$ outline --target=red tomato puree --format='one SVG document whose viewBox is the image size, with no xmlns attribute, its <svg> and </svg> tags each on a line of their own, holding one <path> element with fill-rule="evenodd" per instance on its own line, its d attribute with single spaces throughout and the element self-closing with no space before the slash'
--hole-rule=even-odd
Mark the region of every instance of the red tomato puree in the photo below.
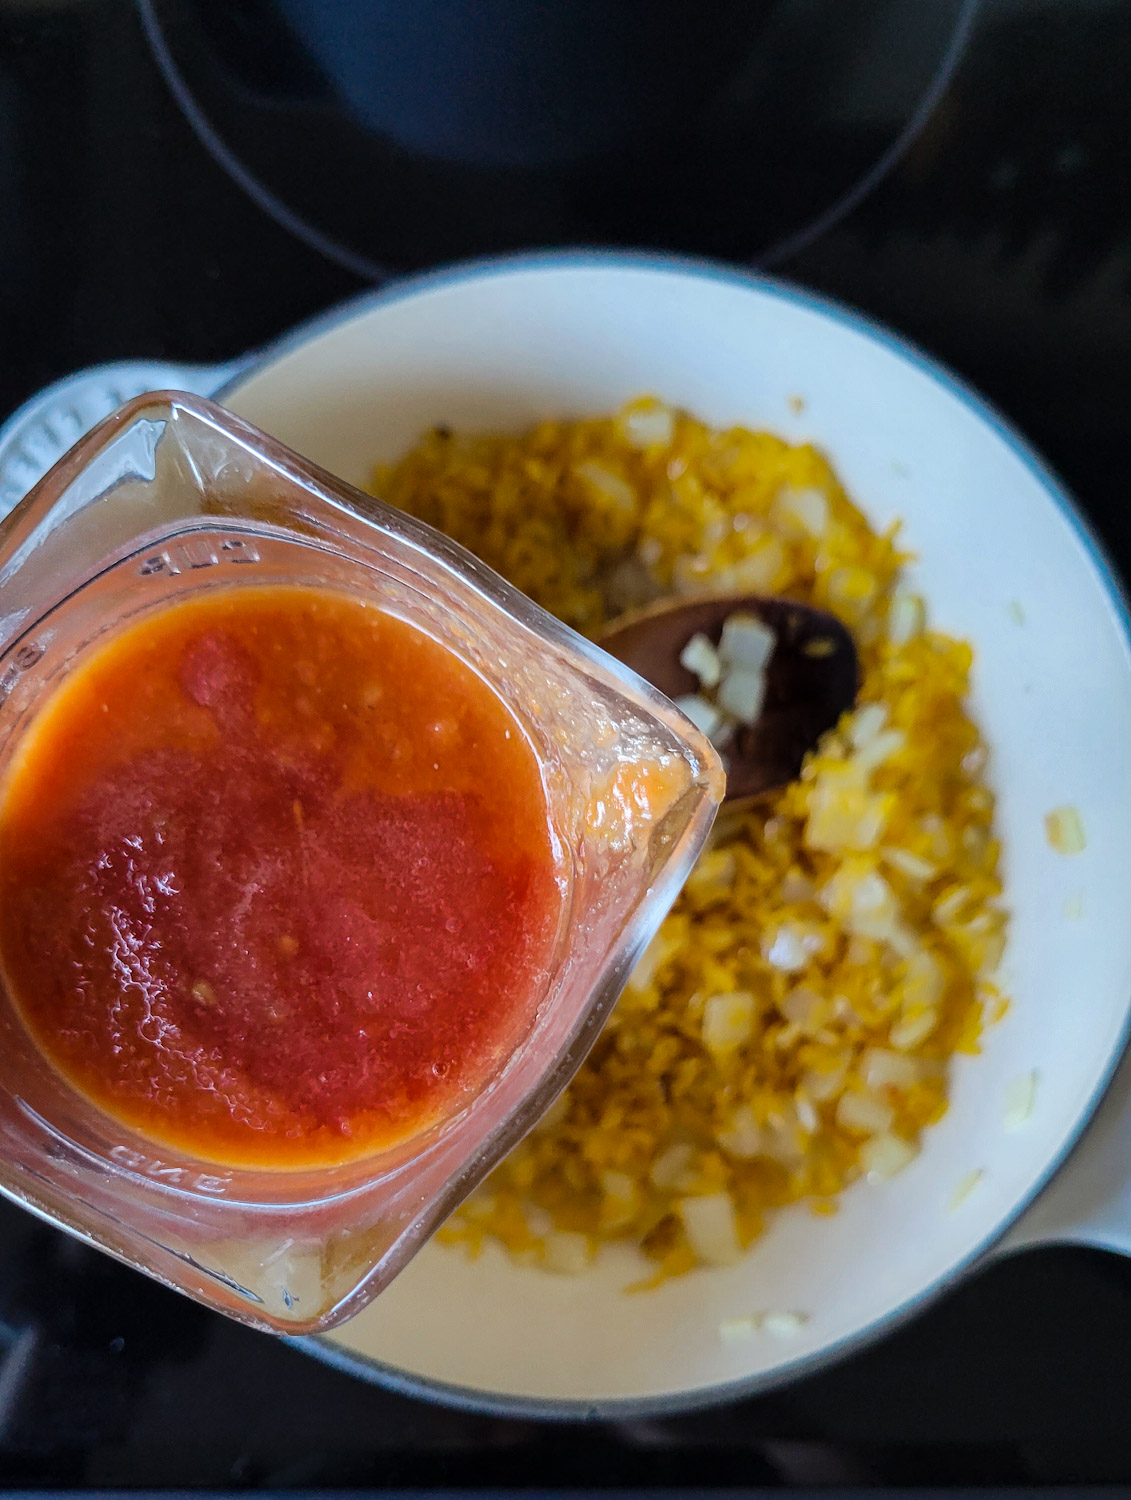
<svg viewBox="0 0 1131 1500">
<path fill-rule="evenodd" d="M 0 962 L 27 1028 L 52 1065 L 102 1109 L 155 1140 L 228 1165 L 298 1166 L 344 1161 L 406 1138 L 471 1097 L 526 1034 L 550 964 L 562 900 L 544 790 L 533 748 L 504 704 L 468 666 L 416 628 L 348 595 L 302 585 L 227 588 L 147 617 L 77 664 L 28 730 L 0 797 Z"/>
</svg>

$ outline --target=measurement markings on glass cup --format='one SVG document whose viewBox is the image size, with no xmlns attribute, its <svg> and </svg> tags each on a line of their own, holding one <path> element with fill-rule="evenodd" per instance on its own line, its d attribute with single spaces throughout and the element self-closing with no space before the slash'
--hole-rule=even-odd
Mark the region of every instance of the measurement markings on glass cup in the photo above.
<svg viewBox="0 0 1131 1500">
<path fill-rule="evenodd" d="M 259 551 L 250 539 L 229 537 L 223 540 L 218 550 L 210 540 L 194 538 L 180 542 L 158 553 L 149 555 L 140 564 L 138 570 L 141 576 L 176 576 L 184 572 L 213 567 L 221 563 L 242 564 L 256 563 L 260 560 Z"/>
</svg>

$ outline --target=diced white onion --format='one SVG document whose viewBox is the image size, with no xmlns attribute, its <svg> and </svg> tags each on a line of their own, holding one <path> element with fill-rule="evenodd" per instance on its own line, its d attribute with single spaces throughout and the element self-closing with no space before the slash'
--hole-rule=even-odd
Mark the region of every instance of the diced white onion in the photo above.
<svg viewBox="0 0 1131 1500">
<path fill-rule="evenodd" d="M 626 437 L 632 446 L 642 450 L 650 447 L 670 445 L 674 434 L 674 412 L 663 404 L 639 408 L 633 408 L 623 414 L 622 422 Z"/>
<path fill-rule="evenodd" d="M 871 703 L 863 706 L 854 714 L 849 729 L 849 737 L 854 748 L 860 750 L 872 743 L 883 730 L 886 724 L 888 711 L 886 705 L 878 703 Z"/>
<path fill-rule="evenodd" d="M 731 1155 L 741 1160 L 750 1160 L 763 1153 L 764 1133 L 749 1106 L 743 1105 L 735 1109 L 726 1128 L 716 1133 L 717 1143 Z"/>
<path fill-rule="evenodd" d="M 707 897 L 729 891 L 733 886 L 737 868 L 737 862 L 734 850 L 729 848 L 712 849 L 700 857 L 686 883 L 685 889 L 694 896 Z"/>
<path fill-rule="evenodd" d="M 806 967 L 810 959 L 821 947 L 820 936 L 795 924 L 786 922 L 779 925 L 771 937 L 763 938 L 762 955 L 771 966 L 787 973 L 798 972 Z"/>
<path fill-rule="evenodd" d="M 756 1336 L 761 1325 L 761 1319 L 753 1315 L 722 1320 L 718 1325 L 719 1337 L 723 1344 L 732 1346 L 744 1344 Z"/>
<path fill-rule="evenodd" d="M 808 1097 L 816 1102 L 825 1102 L 836 1096 L 843 1087 L 846 1069 L 842 1067 L 829 1070 L 809 1069 L 803 1076 L 801 1085 Z"/>
<path fill-rule="evenodd" d="M 872 1047 L 865 1051 L 860 1062 L 860 1076 L 866 1088 L 873 1091 L 889 1087 L 904 1090 L 912 1088 L 920 1079 L 921 1072 L 917 1061 L 901 1053 L 882 1048 Z"/>
<path fill-rule="evenodd" d="M 679 1201 L 677 1210 L 690 1246 L 700 1260 L 711 1265 L 730 1265 L 740 1257 L 741 1251 L 733 1202 L 729 1194 L 722 1192 L 708 1195 L 684 1198 Z"/>
<path fill-rule="evenodd" d="M 900 1051 L 911 1051 L 922 1043 L 936 1028 L 939 1018 L 937 1010 L 929 1007 L 904 1016 L 891 1027 L 889 1038 L 892 1047 Z"/>
<path fill-rule="evenodd" d="M 829 601 L 835 611 L 853 622 L 860 622 L 874 603 L 878 587 L 876 576 L 869 570 L 859 566 L 849 565 L 835 568 L 829 575 L 827 585 Z"/>
<path fill-rule="evenodd" d="M 895 595 L 891 602 L 888 621 L 888 636 L 893 645 L 902 645 L 921 634 L 925 623 L 925 611 L 923 601 L 920 597 L 912 594 L 902 593 Z"/>
<path fill-rule="evenodd" d="M 962 757 L 961 765 L 964 772 L 972 778 L 978 777 L 985 769 L 988 759 L 988 751 L 984 744 L 978 743 Z"/>
<path fill-rule="evenodd" d="M 708 584 L 712 589 L 737 592 L 747 590 L 753 593 L 768 593 L 773 591 L 787 566 L 787 559 L 782 542 L 774 535 L 765 533 L 759 539 L 755 548 L 738 562 L 712 573 Z"/>
<path fill-rule="evenodd" d="M 760 1326 L 768 1333 L 776 1338 L 787 1339 L 796 1337 L 809 1319 L 809 1314 L 792 1311 L 773 1311 L 763 1314 Z"/>
<path fill-rule="evenodd" d="M 856 765 L 869 774 L 886 763 L 903 749 L 907 742 L 905 733 L 901 730 L 892 728 L 877 735 L 867 745 L 860 748 L 853 758 Z"/>
<path fill-rule="evenodd" d="M 932 915 L 936 923 L 944 926 L 956 920 L 970 900 L 971 894 L 968 886 L 959 884 L 952 887 L 936 900 L 932 908 Z"/>
<path fill-rule="evenodd" d="M 698 695 L 684 695 L 675 700 L 676 705 L 680 710 L 701 732 L 709 737 L 720 729 L 724 724 L 723 716 L 718 708 L 708 700 Z"/>
<path fill-rule="evenodd" d="M 874 1182 L 888 1180 L 906 1167 L 917 1156 L 917 1148 L 902 1138 L 891 1133 L 884 1133 L 872 1137 L 860 1149 L 859 1157 L 861 1167 L 868 1180 Z"/>
<path fill-rule="evenodd" d="M 924 883 L 934 878 L 937 873 L 936 866 L 905 849 L 898 847 L 886 847 L 881 850 L 881 858 L 912 880 Z"/>
<path fill-rule="evenodd" d="M 867 1094 L 856 1092 L 845 1092 L 838 1101 L 836 1116 L 838 1123 L 844 1128 L 870 1135 L 877 1135 L 888 1131 L 893 1123 L 894 1112 L 891 1106 Z"/>
<path fill-rule="evenodd" d="M 635 492 L 628 482 L 606 468 L 595 460 L 590 459 L 581 462 L 574 466 L 573 473 L 588 484 L 618 509 L 628 512 L 635 512 L 637 503 Z"/>
<path fill-rule="evenodd" d="M 823 1023 L 826 1008 L 825 1003 L 817 993 L 804 986 L 798 986 L 786 995 L 780 1006 L 782 1012 L 788 1020 L 797 1024 L 804 1033 L 813 1034 Z"/>
<path fill-rule="evenodd" d="M 546 1268 L 559 1274 L 574 1275 L 584 1272 L 590 1264 L 591 1254 L 587 1237 L 582 1233 L 558 1231 L 546 1236 L 544 1242 L 544 1264 Z"/>
<path fill-rule="evenodd" d="M 783 879 L 780 889 L 780 897 L 783 902 L 794 903 L 810 901 L 815 897 L 815 888 L 809 879 L 796 870 L 791 869 Z"/>
<path fill-rule="evenodd" d="M 900 1001 L 905 1014 L 924 1008 L 935 1008 L 941 1000 L 945 987 L 945 978 L 937 959 L 927 949 L 917 948 L 907 961 L 905 974 L 899 988 Z"/>
<path fill-rule="evenodd" d="M 601 1224 L 603 1229 L 616 1230 L 628 1224 L 634 1216 L 638 1205 L 638 1193 L 635 1180 L 626 1173 L 607 1169 L 601 1176 L 601 1184 L 604 1195 L 601 1208 Z"/>
<path fill-rule="evenodd" d="M 967 1199 L 982 1180 L 984 1173 L 981 1169 L 973 1169 L 965 1174 L 956 1185 L 950 1197 L 948 1204 L 948 1212 L 954 1213 Z"/>
<path fill-rule="evenodd" d="M 528 1228 L 533 1235 L 544 1236 L 552 1232 L 554 1223 L 552 1214 L 537 1204 L 529 1203 L 524 1206 L 523 1214 Z"/>
<path fill-rule="evenodd" d="M 741 723 L 749 726 L 756 723 L 761 714 L 766 692 L 766 680 L 762 672 L 757 669 L 735 667 L 727 670 L 719 685 L 717 697 L 718 706 Z"/>
<path fill-rule="evenodd" d="M 795 1166 L 804 1158 L 805 1147 L 794 1102 L 790 1100 L 777 1116 L 769 1120 L 766 1127 L 762 1154 L 778 1162 L 787 1168 Z"/>
<path fill-rule="evenodd" d="M 722 669 L 719 656 L 713 644 L 705 634 L 701 632 L 692 635 L 680 653 L 679 660 L 681 665 L 696 676 L 703 688 L 709 689 L 716 687 L 720 679 Z"/>
<path fill-rule="evenodd" d="M 799 534 L 817 538 L 822 537 L 827 529 L 829 517 L 828 497 L 821 491 L 813 487 L 795 488 L 787 486 L 779 491 L 771 507 L 771 518 L 787 535 L 794 536 Z"/>
<path fill-rule="evenodd" d="M 760 671 L 765 667 L 774 650 L 777 638 L 775 632 L 758 617 L 750 613 L 738 611 L 730 615 L 724 623 L 717 654 L 728 666 Z"/>
<path fill-rule="evenodd" d="M 802 1091 L 798 1090 L 795 1096 L 795 1106 L 799 1123 L 802 1129 L 809 1135 L 815 1135 L 820 1127 L 820 1116 L 813 1103 Z"/>
<path fill-rule="evenodd" d="M 695 1154 L 694 1148 L 688 1143 L 678 1143 L 669 1147 L 654 1160 L 650 1174 L 653 1185 L 661 1190 L 679 1189 L 691 1178 Z"/>
<path fill-rule="evenodd" d="M 749 1040 L 752 1033 L 755 1013 L 755 996 L 749 991 L 739 991 L 711 996 L 705 1003 L 702 1024 L 702 1036 L 705 1047 L 715 1056 L 727 1056 Z"/>
<path fill-rule="evenodd" d="M 870 792 L 864 771 L 852 761 L 827 767 L 814 780 L 809 791 L 807 820 L 804 838 L 808 848 L 836 853 L 852 850 L 869 850 L 878 844 L 886 828 L 893 805 L 891 794 Z"/>
<path fill-rule="evenodd" d="M 900 907 L 892 889 L 882 874 L 868 863 L 861 861 L 844 861 L 827 882 L 820 893 L 826 908 L 851 934 L 881 942 L 891 942 L 900 922 Z"/>
<path fill-rule="evenodd" d="M 1036 1070 L 1032 1070 L 1013 1080 L 1006 1090 L 1005 1105 L 1005 1127 L 1007 1131 L 1013 1132 L 1021 1129 L 1031 1116 L 1035 1105 L 1038 1077 Z"/>
<path fill-rule="evenodd" d="M 1077 808 L 1073 806 L 1065 806 L 1054 809 L 1045 816 L 1046 837 L 1049 844 L 1056 852 L 1065 855 L 1074 855 L 1082 852 L 1086 846 L 1086 837 L 1081 816 Z"/>
</svg>

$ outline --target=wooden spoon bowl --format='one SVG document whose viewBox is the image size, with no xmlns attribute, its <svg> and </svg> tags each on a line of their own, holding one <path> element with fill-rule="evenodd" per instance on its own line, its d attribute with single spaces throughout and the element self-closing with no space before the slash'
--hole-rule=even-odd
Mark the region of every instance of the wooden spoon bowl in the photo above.
<svg viewBox="0 0 1131 1500">
<path fill-rule="evenodd" d="M 738 594 L 668 599 L 618 618 L 601 634 L 599 645 L 672 699 L 700 692 L 699 679 L 680 662 L 680 654 L 692 636 L 702 633 L 717 647 L 727 618 L 736 613 L 756 615 L 777 637 L 765 669 L 766 691 L 761 715 L 753 725 L 739 725 L 719 749 L 727 774 L 726 801 L 756 797 L 796 779 L 805 755 L 856 700 L 859 670 L 852 634 L 836 617 L 822 610 L 782 598 Z"/>
</svg>

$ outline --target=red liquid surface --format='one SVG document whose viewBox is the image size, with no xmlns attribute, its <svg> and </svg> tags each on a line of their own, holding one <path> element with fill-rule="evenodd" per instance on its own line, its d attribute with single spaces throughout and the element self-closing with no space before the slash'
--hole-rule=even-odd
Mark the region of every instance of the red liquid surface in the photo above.
<svg viewBox="0 0 1131 1500">
<path fill-rule="evenodd" d="M 226 589 L 148 617 L 76 666 L 28 730 L 0 796 L 0 962 L 29 1032 L 55 1067 L 105 1111 L 154 1139 L 229 1165 L 302 1166 L 353 1159 L 411 1135 L 473 1095 L 527 1033 L 550 963 L 562 904 L 546 801 L 534 753 L 508 709 L 467 666 L 413 627 L 343 594 L 293 586 Z"/>
</svg>

